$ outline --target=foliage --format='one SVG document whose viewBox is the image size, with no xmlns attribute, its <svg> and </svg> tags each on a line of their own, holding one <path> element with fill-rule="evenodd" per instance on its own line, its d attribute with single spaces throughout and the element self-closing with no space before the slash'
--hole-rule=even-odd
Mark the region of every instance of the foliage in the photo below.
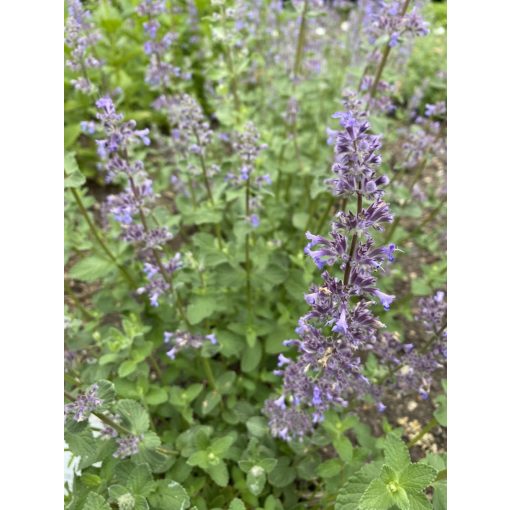
<svg viewBox="0 0 510 510">
<path fill-rule="evenodd" d="M 412 33 L 400 19 L 398 41 L 382 27 L 377 35 L 355 2 L 190 0 L 164 1 L 112 0 L 68 1 L 66 5 L 64 172 L 65 224 L 65 443 L 74 480 L 66 485 L 66 510 L 306 509 L 365 510 L 446 508 L 446 461 L 443 442 L 446 424 L 446 397 L 445 350 L 445 110 L 445 5 L 435 2 L 423 8 L 430 34 Z M 359 88 L 358 93 L 374 135 L 382 134 L 382 172 L 390 178 L 383 198 L 393 209 L 394 223 L 374 236 L 377 245 L 396 244 L 395 261 L 378 274 L 378 289 L 396 297 L 389 311 L 373 305 L 385 327 L 371 349 L 359 348 L 360 376 L 378 387 L 378 396 L 350 393 L 345 406 L 336 405 L 313 420 L 310 433 L 283 441 L 263 412 L 265 403 L 282 395 L 282 366 L 298 357 L 290 341 L 309 304 L 302 298 L 322 274 L 304 252 L 307 231 L 325 237 L 339 210 L 356 211 L 330 192 L 332 153 L 326 129 L 338 129 L 330 115 L 345 108 L 346 90 Z M 386 50 L 388 57 L 373 95 L 374 77 Z M 418 431 L 401 424 L 404 415 L 419 421 Z M 327 269 L 340 278 L 345 269 L 338 266 Z"/>
</svg>

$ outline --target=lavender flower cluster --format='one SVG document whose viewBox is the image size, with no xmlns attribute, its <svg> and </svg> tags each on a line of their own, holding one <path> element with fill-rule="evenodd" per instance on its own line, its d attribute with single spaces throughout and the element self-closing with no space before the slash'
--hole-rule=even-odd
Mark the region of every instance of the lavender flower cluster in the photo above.
<svg viewBox="0 0 510 510">
<path fill-rule="evenodd" d="M 68 16 L 65 28 L 65 42 L 70 50 L 70 57 L 65 63 L 71 70 L 82 75 L 70 81 L 75 89 L 88 94 L 93 91 L 93 85 L 88 76 L 87 70 L 101 67 L 102 62 L 94 56 L 93 49 L 101 37 L 91 20 L 91 11 L 85 10 L 80 0 L 70 0 L 68 4 Z"/>
<path fill-rule="evenodd" d="M 411 343 L 401 343 L 396 336 L 390 333 L 383 333 L 378 338 L 369 348 L 375 355 L 381 365 L 385 365 L 389 370 L 388 375 L 385 379 L 384 384 L 378 391 L 382 392 L 383 387 L 386 392 L 397 392 L 403 394 L 418 393 L 421 399 L 428 399 L 433 379 L 434 372 L 445 367 L 447 354 L 446 339 L 446 303 L 444 291 L 437 291 L 434 296 L 420 299 L 418 303 L 419 310 L 416 316 L 418 323 L 422 325 L 425 333 L 425 341 L 420 345 L 415 345 Z"/>
<path fill-rule="evenodd" d="M 125 183 L 124 191 L 118 194 L 108 196 L 106 202 L 107 210 L 121 226 L 123 239 L 135 245 L 142 260 L 149 283 L 137 290 L 148 295 L 153 306 L 158 306 L 160 296 L 166 293 L 171 287 L 171 275 L 183 266 L 179 252 L 171 258 L 164 258 L 161 254 L 165 245 L 173 237 L 166 227 L 150 227 L 148 220 L 150 205 L 155 199 L 152 183 L 141 161 L 132 159 L 129 153 L 130 146 L 141 141 L 145 145 L 150 145 L 149 129 L 136 130 L 136 123 L 132 120 L 123 123 L 123 115 L 117 113 L 111 97 L 104 97 L 95 102 L 98 109 L 97 117 L 107 138 L 96 141 L 98 153 L 103 162 L 101 167 L 106 173 L 107 182 L 117 178 Z"/>
<path fill-rule="evenodd" d="M 207 340 L 214 345 L 218 344 L 215 334 L 209 334 L 204 336 L 200 335 L 194 335 L 188 332 L 177 331 L 175 332 L 164 332 L 164 342 L 171 345 L 171 348 L 166 353 L 169 358 L 173 360 L 180 351 L 191 348 L 194 349 L 198 349 L 202 347 Z"/>
<path fill-rule="evenodd" d="M 144 44 L 144 51 L 150 58 L 150 62 L 146 74 L 146 82 L 150 85 L 161 88 L 169 85 L 172 77 L 181 77 L 181 69 L 173 65 L 165 60 L 169 49 L 177 37 L 176 33 L 167 32 L 160 36 L 161 24 L 157 18 L 158 15 L 169 13 L 164 0 L 142 0 L 137 9 L 138 15 L 149 18 L 143 24 L 144 32 L 148 38 Z"/>
<path fill-rule="evenodd" d="M 98 390 L 99 388 L 97 384 L 94 384 L 83 394 L 78 395 L 74 402 L 64 405 L 64 413 L 66 417 L 71 416 L 74 421 L 79 422 L 87 420 L 92 412 L 102 405 L 103 401 L 98 396 Z"/>
<path fill-rule="evenodd" d="M 416 7 L 412 9 L 410 13 L 406 13 L 407 7 L 409 0 L 393 0 L 388 2 L 372 2 L 366 12 L 366 30 L 370 44 L 375 44 L 379 38 L 386 36 L 389 37 L 388 43 L 390 47 L 394 47 L 401 43 L 403 36 L 408 35 L 415 37 L 429 34 L 428 23 L 426 23 Z"/>
<path fill-rule="evenodd" d="M 139 453 L 139 445 L 144 436 L 132 435 L 128 435 L 117 438 L 117 450 L 113 453 L 113 457 L 121 459 L 124 459 L 136 454 Z"/>
<path fill-rule="evenodd" d="M 334 177 L 331 181 L 335 194 L 344 199 L 355 199 L 356 211 L 338 211 L 328 238 L 306 232 L 309 243 L 304 250 L 320 270 L 327 266 L 339 268 L 343 273 L 342 280 L 326 270 L 322 273 L 322 284 L 312 286 L 305 298 L 311 310 L 300 319 L 296 331 L 301 338 L 284 342 L 285 345 L 295 345 L 299 349 L 296 362 L 282 356 L 279 361 L 280 373 L 283 377 L 283 394 L 278 399 L 267 402 L 264 409 L 274 435 L 286 440 L 302 436 L 311 430 L 313 424 L 321 421 L 327 409 L 337 406 L 346 407 L 349 399 L 374 393 L 370 382 L 363 374 L 359 351 L 376 340 L 378 331 L 383 325 L 371 310 L 374 297 L 387 309 L 395 297 L 384 293 L 377 288 L 376 272 L 381 271 L 386 261 L 393 261 L 396 245 L 376 246 L 371 232 L 382 230 L 384 224 L 393 221 L 388 205 L 382 200 L 382 186 L 388 183 L 388 178 L 375 174 L 381 163 L 379 137 L 370 133 L 370 126 L 364 113 L 356 109 L 334 114 L 343 128 L 335 133 L 335 161 L 332 167 Z M 383 403 L 377 403 L 380 410 L 384 408 Z"/>
<path fill-rule="evenodd" d="M 246 220 L 254 227 L 258 227 L 260 223 L 260 219 L 256 212 L 261 206 L 261 196 L 260 191 L 266 186 L 271 185 L 272 181 L 269 174 L 259 175 L 255 175 L 255 162 L 261 151 L 267 148 L 266 144 L 260 142 L 260 135 L 255 125 L 251 122 L 247 122 L 243 132 L 238 133 L 233 145 L 241 163 L 238 173 L 230 172 L 226 174 L 226 179 L 231 185 L 241 187 L 246 186 L 248 191 L 248 201 L 246 209 L 247 216 Z"/>
</svg>

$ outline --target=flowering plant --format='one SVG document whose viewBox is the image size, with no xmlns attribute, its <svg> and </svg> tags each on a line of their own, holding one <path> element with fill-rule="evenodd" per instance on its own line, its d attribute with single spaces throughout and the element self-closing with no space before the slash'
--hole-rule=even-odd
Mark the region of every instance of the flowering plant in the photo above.
<svg viewBox="0 0 510 510">
<path fill-rule="evenodd" d="M 444 49 L 442 4 L 408 1 L 212 1 L 127 0 L 120 2 L 68 1 L 66 18 L 65 226 L 65 390 L 66 508 L 72 510 L 358 509 L 363 510 L 445 508 L 446 487 L 446 430 L 445 131 L 444 60 L 422 63 L 413 56 L 430 50 L 429 41 Z"/>
</svg>

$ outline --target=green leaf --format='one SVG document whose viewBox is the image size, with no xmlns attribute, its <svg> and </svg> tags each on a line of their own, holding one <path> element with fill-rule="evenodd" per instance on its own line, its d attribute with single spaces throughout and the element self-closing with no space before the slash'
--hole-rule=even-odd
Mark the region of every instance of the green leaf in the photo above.
<svg viewBox="0 0 510 510">
<path fill-rule="evenodd" d="M 111 510 L 110 505 L 106 501 L 104 497 L 94 492 L 90 492 L 87 497 L 83 510 Z"/>
<path fill-rule="evenodd" d="M 410 510 L 431 510 L 432 506 L 431 504 L 423 493 L 411 493 L 407 493 L 410 505 Z M 446 505 L 444 508 L 446 509 Z"/>
<path fill-rule="evenodd" d="M 232 435 L 228 435 L 221 438 L 215 439 L 211 444 L 209 451 L 213 453 L 219 457 L 223 458 L 230 447 L 235 441 L 236 437 Z"/>
<path fill-rule="evenodd" d="M 232 500 L 228 508 L 228 510 L 246 510 L 246 507 L 244 503 L 241 499 L 237 498 L 236 498 Z"/>
<path fill-rule="evenodd" d="M 138 495 L 147 496 L 151 491 L 153 487 L 152 480 L 152 476 L 151 471 L 148 464 L 144 463 L 135 466 L 131 472 L 127 484 L 128 488 L 130 488 L 133 493 Z"/>
<path fill-rule="evenodd" d="M 410 463 L 410 458 L 409 451 L 405 443 L 400 438 L 393 434 L 389 434 L 386 439 L 384 449 L 384 453 L 385 463 L 397 472 L 402 472 Z"/>
<path fill-rule="evenodd" d="M 70 147 L 76 140 L 79 136 L 81 132 L 81 128 L 80 124 L 72 124 L 64 128 L 64 148 L 66 149 Z"/>
<path fill-rule="evenodd" d="M 241 367 L 242 371 L 248 373 L 256 369 L 261 359 L 262 351 L 260 343 L 256 343 L 253 348 L 246 348 L 243 353 L 241 360 Z"/>
<path fill-rule="evenodd" d="M 110 404 L 114 401 L 116 397 L 116 393 L 115 388 L 112 382 L 102 379 L 104 380 L 100 380 L 96 383 L 98 386 L 98 390 L 97 392 L 98 396 L 102 401 L 101 407 Z"/>
<path fill-rule="evenodd" d="M 146 432 L 149 428 L 149 417 L 147 411 L 136 401 L 128 399 L 118 401 L 117 410 L 121 416 L 124 425 L 134 434 L 140 434 Z"/>
<path fill-rule="evenodd" d="M 433 499 L 432 501 L 434 510 L 447 510 L 447 484 L 445 481 L 441 481 L 434 484 L 434 488 Z"/>
<path fill-rule="evenodd" d="M 149 501 L 153 510 L 187 510 L 190 506 L 190 499 L 185 489 L 180 484 L 175 481 L 160 481 L 158 483 L 156 492 L 149 497 Z"/>
<path fill-rule="evenodd" d="M 257 496 L 263 492 L 266 482 L 266 474 L 264 469 L 258 465 L 254 465 L 250 470 L 247 475 L 246 481 L 247 485 L 249 491 L 256 496 Z"/>
<path fill-rule="evenodd" d="M 229 477 L 227 466 L 224 461 L 220 460 L 217 464 L 213 465 L 209 465 L 207 472 L 216 484 L 222 487 L 226 487 L 228 483 Z"/>
<path fill-rule="evenodd" d="M 64 437 L 72 453 L 80 458 L 80 467 L 86 467 L 95 462 L 97 450 L 96 440 L 93 438 L 92 434 L 89 430 L 85 430 L 79 433 L 72 433 L 66 432 Z"/>
<path fill-rule="evenodd" d="M 390 483 L 391 482 L 398 482 L 398 478 L 397 475 L 394 470 L 390 467 L 386 465 L 383 465 L 380 476 L 381 480 L 386 484 Z"/>
<path fill-rule="evenodd" d="M 395 503 L 394 499 L 384 483 L 381 479 L 378 478 L 373 480 L 363 494 L 359 502 L 359 506 L 360 510 L 387 510 Z"/>
<path fill-rule="evenodd" d="M 216 382 L 216 386 L 219 393 L 223 395 L 230 393 L 231 389 L 233 388 L 236 377 L 236 373 L 233 371 L 227 371 L 217 378 Z"/>
<path fill-rule="evenodd" d="M 209 462 L 208 452 L 201 450 L 194 453 L 187 459 L 187 463 L 192 466 L 197 466 L 205 470 L 208 466 Z"/>
<path fill-rule="evenodd" d="M 249 328 L 248 326 L 246 333 L 246 338 L 247 344 L 251 349 L 255 346 L 257 338 L 257 335 L 254 329 L 250 326 Z"/>
<path fill-rule="evenodd" d="M 323 478 L 330 478 L 335 477 L 339 475 L 341 471 L 341 466 L 340 462 L 336 459 L 330 459 L 318 465 L 317 471 L 317 475 Z"/>
<path fill-rule="evenodd" d="M 69 271 L 69 276 L 72 278 L 87 282 L 96 281 L 94 280 L 100 279 L 108 275 L 116 266 L 109 260 L 92 255 L 85 258 L 76 263 Z"/>
<path fill-rule="evenodd" d="M 433 482 L 437 475 L 437 471 L 431 466 L 421 463 L 416 463 L 414 464 L 410 464 L 401 474 L 399 478 L 399 485 L 403 487 L 407 491 L 421 492 Z"/>
<path fill-rule="evenodd" d="M 273 458 L 265 458 L 263 459 L 262 459 L 258 462 L 261 467 L 267 472 L 265 473 L 269 473 L 276 467 L 277 463 L 277 459 Z"/>
<path fill-rule="evenodd" d="M 152 405 L 159 405 L 163 403 L 168 401 L 168 395 L 167 391 L 163 388 L 152 386 L 146 398 L 147 404 Z"/>
<path fill-rule="evenodd" d="M 135 371 L 137 367 L 137 363 L 136 363 L 132 360 L 127 360 L 123 362 L 122 362 L 119 367 L 118 372 L 119 377 L 123 378 L 126 377 Z"/>
<path fill-rule="evenodd" d="M 381 467 L 379 462 L 375 462 L 366 465 L 351 477 L 348 480 L 346 485 L 338 492 L 335 506 L 335 510 L 358 510 L 360 498 L 361 498 L 370 482 L 380 474 Z"/>
<path fill-rule="evenodd" d="M 292 467 L 290 467 L 290 459 L 287 457 L 280 457 L 275 467 L 269 475 L 269 481 L 273 486 L 281 488 L 285 487 L 294 481 L 296 477 L 296 470 Z"/>
<path fill-rule="evenodd" d="M 65 173 L 64 184 L 64 188 L 79 187 L 84 184 L 86 180 L 84 176 L 81 172 L 75 158 L 75 152 L 65 152 L 64 159 L 64 167 Z"/>
<path fill-rule="evenodd" d="M 268 430 L 267 420 L 260 416 L 255 416 L 248 419 L 246 423 L 247 428 L 251 435 L 259 438 L 263 437 L 268 434 Z"/>
<path fill-rule="evenodd" d="M 195 296 L 192 300 L 191 304 L 187 307 L 187 317 L 189 321 L 192 325 L 198 324 L 204 319 L 211 316 L 215 312 L 217 308 L 217 298 L 210 296 Z"/>
<path fill-rule="evenodd" d="M 353 453 L 353 448 L 352 444 L 346 436 L 342 435 L 333 441 L 333 445 L 338 453 L 340 457 L 345 463 L 349 463 L 352 461 Z"/>
<path fill-rule="evenodd" d="M 217 407 L 217 406 L 221 400 L 221 395 L 216 391 L 214 390 L 207 393 L 204 398 L 201 405 L 201 411 L 204 416 L 208 415 L 213 409 Z"/>
</svg>

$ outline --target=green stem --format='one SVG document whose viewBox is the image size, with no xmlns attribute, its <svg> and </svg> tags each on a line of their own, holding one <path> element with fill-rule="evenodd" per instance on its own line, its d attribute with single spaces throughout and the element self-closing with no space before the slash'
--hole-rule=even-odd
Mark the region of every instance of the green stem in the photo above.
<svg viewBox="0 0 510 510">
<path fill-rule="evenodd" d="M 293 77 L 297 78 L 301 67 L 301 63 L 303 51 L 305 43 L 306 35 L 306 17 L 308 9 L 308 0 L 305 0 L 300 24 L 298 38 L 298 42 L 296 50 L 295 59 L 293 69 Z"/>
<path fill-rule="evenodd" d="M 79 209 L 87 224 L 93 236 L 108 258 L 113 262 L 123 275 L 131 287 L 135 288 L 137 287 L 136 283 L 127 270 L 119 263 L 114 255 L 105 243 L 90 217 L 84 205 L 78 192 L 73 188 L 69 188 L 77 204 Z M 64 171 L 64 175 L 67 176 Z"/>
<path fill-rule="evenodd" d="M 246 281 L 246 290 L 247 306 L 250 322 L 252 318 L 252 304 L 251 281 L 251 270 L 250 247 L 251 235 L 249 231 L 245 234 L 245 259 Z M 246 219 L 249 223 L 250 213 L 250 174 L 246 180 L 245 195 L 245 211 Z"/>
<path fill-rule="evenodd" d="M 383 54 L 381 60 L 377 69 L 375 78 L 370 91 L 370 99 L 374 98 L 377 92 L 377 87 L 379 83 L 391 49 L 389 40 L 383 51 Z M 402 17 L 404 16 L 410 4 L 410 0 L 406 0 L 402 8 L 400 15 Z M 367 103 L 367 108 L 368 110 L 370 100 Z"/>
<path fill-rule="evenodd" d="M 323 214 L 319 221 L 319 222 L 316 228 L 317 233 L 320 233 L 327 219 L 330 215 L 330 211 L 333 206 L 335 201 L 335 198 L 332 194 L 329 199 Z"/>
<path fill-rule="evenodd" d="M 214 375 L 208 358 L 202 356 L 201 358 L 202 364 L 203 365 L 206 376 L 212 388 L 216 391 L 217 391 L 217 387 Z"/>
</svg>

